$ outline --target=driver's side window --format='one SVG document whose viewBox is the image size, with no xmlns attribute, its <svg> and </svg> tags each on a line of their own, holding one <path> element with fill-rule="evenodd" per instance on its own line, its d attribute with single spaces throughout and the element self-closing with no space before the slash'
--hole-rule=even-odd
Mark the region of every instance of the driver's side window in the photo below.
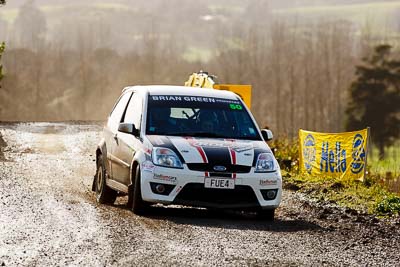
<svg viewBox="0 0 400 267">
<path fill-rule="evenodd" d="M 136 129 L 140 129 L 142 114 L 142 98 L 137 94 L 133 94 L 133 95 L 128 105 L 123 122 L 127 123 L 131 123 L 134 124 Z"/>
<path fill-rule="evenodd" d="M 127 104 L 132 94 L 131 92 L 127 93 L 126 93 L 120 97 L 119 101 L 118 101 L 110 115 L 107 125 L 110 129 L 113 132 L 117 132 L 123 114 L 125 110 Z"/>
</svg>

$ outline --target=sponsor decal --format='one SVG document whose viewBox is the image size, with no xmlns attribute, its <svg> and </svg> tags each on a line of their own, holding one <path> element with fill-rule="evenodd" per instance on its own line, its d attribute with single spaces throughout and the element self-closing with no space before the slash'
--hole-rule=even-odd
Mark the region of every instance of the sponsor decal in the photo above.
<svg viewBox="0 0 400 267">
<path fill-rule="evenodd" d="M 146 161 L 142 163 L 142 170 L 145 171 L 149 172 L 153 172 L 155 167 L 153 163 L 150 161 Z"/>
<path fill-rule="evenodd" d="M 277 180 L 274 180 L 267 179 L 263 180 L 260 180 L 260 186 L 266 186 L 273 185 L 277 185 L 278 181 L 277 183 Z"/>
<path fill-rule="evenodd" d="M 160 174 L 154 174 L 154 177 L 153 178 L 157 180 L 159 180 L 171 182 L 175 183 L 177 180 L 177 178 L 173 176 L 164 175 Z"/>
<path fill-rule="evenodd" d="M 177 186 L 176 193 L 177 194 L 182 190 L 183 186 L 179 186 L 178 188 Z"/>
<path fill-rule="evenodd" d="M 213 142 L 199 141 L 197 141 L 192 143 L 193 146 L 203 147 L 210 148 L 228 148 L 234 151 L 239 153 L 253 149 L 253 146 L 250 144 L 240 144 L 232 142 L 223 142 L 219 143 Z"/>
<path fill-rule="evenodd" d="M 198 145 L 197 144 L 194 138 L 190 137 L 188 137 L 186 138 L 190 145 L 196 148 L 202 158 L 203 162 L 204 163 L 208 163 L 208 159 L 202 147 Z"/>
</svg>

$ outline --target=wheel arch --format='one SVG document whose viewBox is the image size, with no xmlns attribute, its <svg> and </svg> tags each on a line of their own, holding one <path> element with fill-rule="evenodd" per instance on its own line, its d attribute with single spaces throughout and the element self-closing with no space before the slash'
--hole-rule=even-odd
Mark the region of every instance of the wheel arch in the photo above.
<svg viewBox="0 0 400 267">
<path fill-rule="evenodd" d="M 131 164 L 130 179 L 130 186 L 134 185 L 135 183 L 136 170 L 146 159 L 144 154 L 140 152 L 138 152 L 134 154 Z"/>
<path fill-rule="evenodd" d="M 103 165 L 109 173 L 109 170 L 110 172 L 108 164 L 106 164 L 107 162 L 107 151 L 105 139 L 103 138 L 97 146 L 96 151 L 96 166 L 98 163 L 99 155 L 103 155 L 102 160 L 103 158 Z"/>
<path fill-rule="evenodd" d="M 139 162 L 135 161 L 133 161 L 131 165 L 130 178 L 130 186 L 133 185 L 134 185 L 136 177 L 136 170 L 139 165 Z"/>
<path fill-rule="evenodd" d="M 99 147 L 97 147 L 96 152 L 96 165 L 98 162 L 99 156 L 103 154 L 101 148 Z"/>
<path fill-rule="evenodd" d="M 106 171 L 108 171 L 107 168 L 108 167 L 106 163 L 106 158 L 105 141 L 103 137 L 98 145 L 97 145 L 95 153 L 96 157 L 95 159 L 96 167 L 96 173 L 94 176 L 93 182 L 92 185 L 92 191 L 95 191 L 95 183 L 97 172 L 97 170 L 99 162 L 100 155 L 103 155 L 102 159 L 103 161 L 103 166 L 105 167 Z"/>
</svg>

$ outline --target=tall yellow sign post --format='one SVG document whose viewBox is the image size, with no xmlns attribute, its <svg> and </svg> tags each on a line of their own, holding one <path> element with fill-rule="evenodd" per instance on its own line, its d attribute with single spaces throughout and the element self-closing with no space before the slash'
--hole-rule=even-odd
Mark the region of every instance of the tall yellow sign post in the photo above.
<svg viewBox="0 0 400 267">
<path fill-rule="evenodd" d="M 214 84 L 213 88 L 215 89 L 222 90 L 226 90 L 231 91 L 239 95 L 248 107 L 251 108 L 251 97 L 252 89 L 251 85 L 245 85 L 225 84 Z"/>
<path fill-rule="evenodd" d="M 239 95 L 245 103 L 248 108 L 251 108 L 251 101 L 252 89 L 251 85 L 247 85 L 225 84 L 216 84 L 214 80 L 214 76 L 210 75 L 206 72 L 201 71 L 198 73 L 194 73 L 190 76 L 188 81 L 185 82 L 185 86 L 197 87 L 204 88 L 211 88 L 221 90 L 226 90 L 231 91 Z"/>
</svg>

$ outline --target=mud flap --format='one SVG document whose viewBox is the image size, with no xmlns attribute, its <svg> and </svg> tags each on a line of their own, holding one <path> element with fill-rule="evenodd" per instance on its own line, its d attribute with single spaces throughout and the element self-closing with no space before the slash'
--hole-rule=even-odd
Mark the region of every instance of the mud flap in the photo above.
<svg viewBox="0 0 400 267">
<path fill-rule="evenodd" d="M 134 186 L 135 185 L 132 184 L 128 185 L 128 202 L 127 204 L 128 208 L 132 208 L 133 198 L 133 192 Z"/>
<path fill-rule="evenodd" d="M 96 187 L 95 183 L 96 185 L 96 175 L 95 173 L 92 185 L 92 191 L 95 191 L 96 190 L 95 185 Z"/>
</svg>

